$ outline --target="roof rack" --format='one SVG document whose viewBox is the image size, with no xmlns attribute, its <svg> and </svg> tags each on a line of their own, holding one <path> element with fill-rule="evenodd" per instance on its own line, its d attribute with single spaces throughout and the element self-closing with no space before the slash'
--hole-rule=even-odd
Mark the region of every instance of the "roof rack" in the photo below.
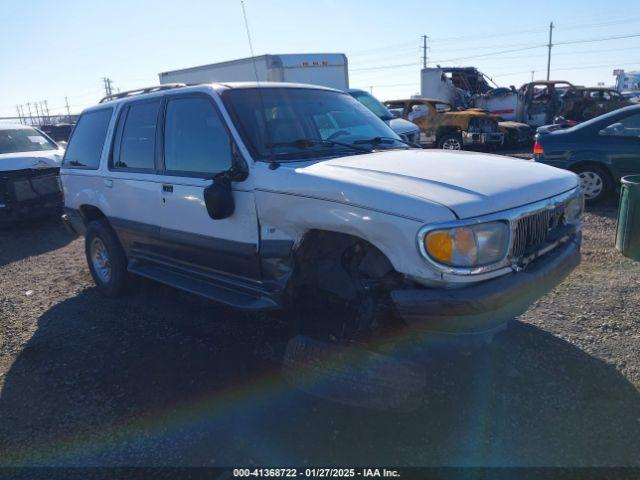
<svg viewBox="0 0 640 480">
<path fill-rule="evenodd" d="M 173 83 L 169 84 L 166 84 L 142 88 L 118 93 L 106 96 L 101 99 L 99 103 L 103 103 L 118 99 L 149 93 L 171 89 L 184 87 L 188 85 L 182 83 Z"/>
</svg>

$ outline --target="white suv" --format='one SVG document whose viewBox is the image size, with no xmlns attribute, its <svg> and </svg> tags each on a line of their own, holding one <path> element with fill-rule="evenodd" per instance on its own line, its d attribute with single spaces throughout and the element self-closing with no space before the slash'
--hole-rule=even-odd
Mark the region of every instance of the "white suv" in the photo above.
<svg viewBox="0 0 640 480">
<path fill-rule="evenodd" d="M 99 289 L 109 296 L 123 292 L 129 271 L 242 309 L 275 309 L 289 304 L 320 305 L 326 314 L 303 329 L 327 331 L 341 337 L 367 335 L 398 319 L 416 330 L 452 333 L 490 332 L 500 328 L 559 282 L 579 263 L 583 202 L 575 174 L 531 162 L 477 153 L 432 151 L 411 148 L 377 117 L 345 92 L 311 86 L 262 82 L 258 84 L 167 85 L 111 96 L 82 114 L 68 145 L 61 172 L 68 226 L 86 237 L 86 254 L 90 271 Z M 349 315 L 333 315 L 336 307 Z"/>
</svg>

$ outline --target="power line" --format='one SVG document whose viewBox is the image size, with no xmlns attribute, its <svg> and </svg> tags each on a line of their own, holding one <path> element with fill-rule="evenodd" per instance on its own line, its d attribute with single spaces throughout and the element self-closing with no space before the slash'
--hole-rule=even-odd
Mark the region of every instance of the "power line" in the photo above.
<svg viewBox="0 0 640 480">
<path fill-rule="evenodd" d="M 625 35 L 615 36 L 586 39 L 582 39 L 573 41 L 558 42 L 554 45 L 566 45 L 584 43 L 590 43 L 594 42 L 603 41 L 632 38 L 640 37 L 640 34 L 627 34 Z"/>
<path fill-rule="evenodd" d="M 396 44 L 391 45 L 387 45 L 380 47 L 363 50 L 349 53 L 349 56 L 353 57 L 355 56 L 366 55 L 370 53 L 376 53 L 380 51 L 384 51 L 397 48 L 415 45 L 415 40 L 410 42 L 404 42 Z"/>
<path fill-rule="evenodd" d="M 485 57 L 499 55 L 506 53 L 510 53 L 535 49 L 544 47 L 548 48 L 550 44 L 541 44 L 522 48 L 506 50 L 491 52 L 483 54 L 439 60 L 433 61 L 436 63 L 443 63 L 461 60 L 465 60 Z M 568 45 L 584 43 L 590 43 L 602 41 L 606 41 L 639 37 L 640 37 L 640 34 L 629 34 L 625 35 L 606 37 L 602 37 L 586 39 L 581 39 L 554 43 L 553 46 L 564 45 Z"/>
<path fill-rule="evenodd" d="M 538 45 L 520 48 L 514 49 L 504 50 L 486 53 L 477 55 L 461 57 L 452 58 L 440 60 L 434 60 L 433 63 L 444 63 L 456 61 L 460 60 L 464 60 L 499 55 L 507 53 L 511 53 L 530 50 L 546 47 L 548 46 L 546 43 Z"/>
<path fill-rule="evenodd" d="M 411 62 L 413 63 L 402 64 L 388 65 L 384 66 L 370 67 L 360 68 L 350 69 L 353 71 L 361 71 L 380 70 L 396 68 L 400 68 L 412 66 L 421 65 L 417 62 Z"/>
<path fill-rule="evenodd" d="M 448 42 L 458 40 L 471 40 L 481 38 L 495 38 L 507 36 L 516 36 L 524 34 L 540 32 L 546 27 L 541 25 L 539 28 L 534 28 L 525 30 L 521 30 L 491 34 L 483 34 L 469 35 L 449 37 L 439 38 L 435 38 L 433 41 L 436 43 L 447 41 Z"/>
</svg>

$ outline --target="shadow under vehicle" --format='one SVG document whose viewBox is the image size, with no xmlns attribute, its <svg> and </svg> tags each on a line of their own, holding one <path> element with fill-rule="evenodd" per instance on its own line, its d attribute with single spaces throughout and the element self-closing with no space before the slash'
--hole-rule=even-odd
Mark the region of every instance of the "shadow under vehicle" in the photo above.
<svg viewBox="0 0 640 480">
<path fill-rule="evenodd" d="M 149 283 L 121 303 L 105 298 L 91 288 L 48 309 L 38 320 L 38 327 L 4 376 L 0 408 L 0 465 L 5 466 L 234 466 L 246 464 L 249 457 L 256 465 L 370 466 L 373 457 L 381 464 L 403 466 L 585 466 L 638 465 L 640 394 L 616 369 L 544 330 L 519 322 L 495 339 L 491 349 L 478 350 L 468 356 L 424 358 L 426 389 L 422 392 L 420 409 L 409 413 L 373 411 L 339 404 L 306 394 L 288 385 L 280 376 L 278 360 L 286 336 L 278 324 L 244 315 L 179 291 Z M 319 382 L 318 377 L 306 376 L 309 383 Z M 419 355 L 407 349 L 404 355 Z"/>
</svg>

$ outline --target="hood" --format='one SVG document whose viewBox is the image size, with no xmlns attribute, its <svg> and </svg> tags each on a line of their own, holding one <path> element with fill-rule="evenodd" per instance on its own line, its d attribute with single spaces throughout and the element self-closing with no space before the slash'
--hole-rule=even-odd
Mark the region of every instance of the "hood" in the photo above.
<svg viewBox="0 0 640 480">
<path fill-rule="evenodd" d="M 64 149 L 52 150 L 29 152 L 20 152 L 16 153 L 0 154 L 0 172 L 28 169 L 55 168 L 59 168 L 64 154 Z"/>
<path fill-rule="evenodd" d="M 433 218 L 434 206 L 444 207 L 460 218 L 476 217 L 529 204 L 567 191 L 578 186 L 578 177 L 570 172 L 541 164 L 508 157 L 470 152 L 416 150 L 393 150 L 333 159 L 305 165 L 285 165 L 272 172 L 279 172 L 276 179 L 268 173 L 258 175 L 257 187 L 309 197 L 321 198 L 342 203 L 347 203 L 429 222 L 442 221 L 442 212 L 438 212 L 438 218 Z"/>
<path fill-rule="evenodd" d="M 394 118 L 386 122 L 389 126 L 395 133 L 399 134 L 403 134 L 412 133 L 418 131 L 419 129 L 417 125 L 411 122 L 401 118 Z"/>
<path fill-rule="evenodd" d="M 527 124 L 519 122 L 513 121 L 509 121 L 502 120 L 498 121 L 498 123 L 500 127 L 501 126 L 507 128 L 516 128 L 526 130 L 530 130 L 530 126 Z"/>
</svg>

